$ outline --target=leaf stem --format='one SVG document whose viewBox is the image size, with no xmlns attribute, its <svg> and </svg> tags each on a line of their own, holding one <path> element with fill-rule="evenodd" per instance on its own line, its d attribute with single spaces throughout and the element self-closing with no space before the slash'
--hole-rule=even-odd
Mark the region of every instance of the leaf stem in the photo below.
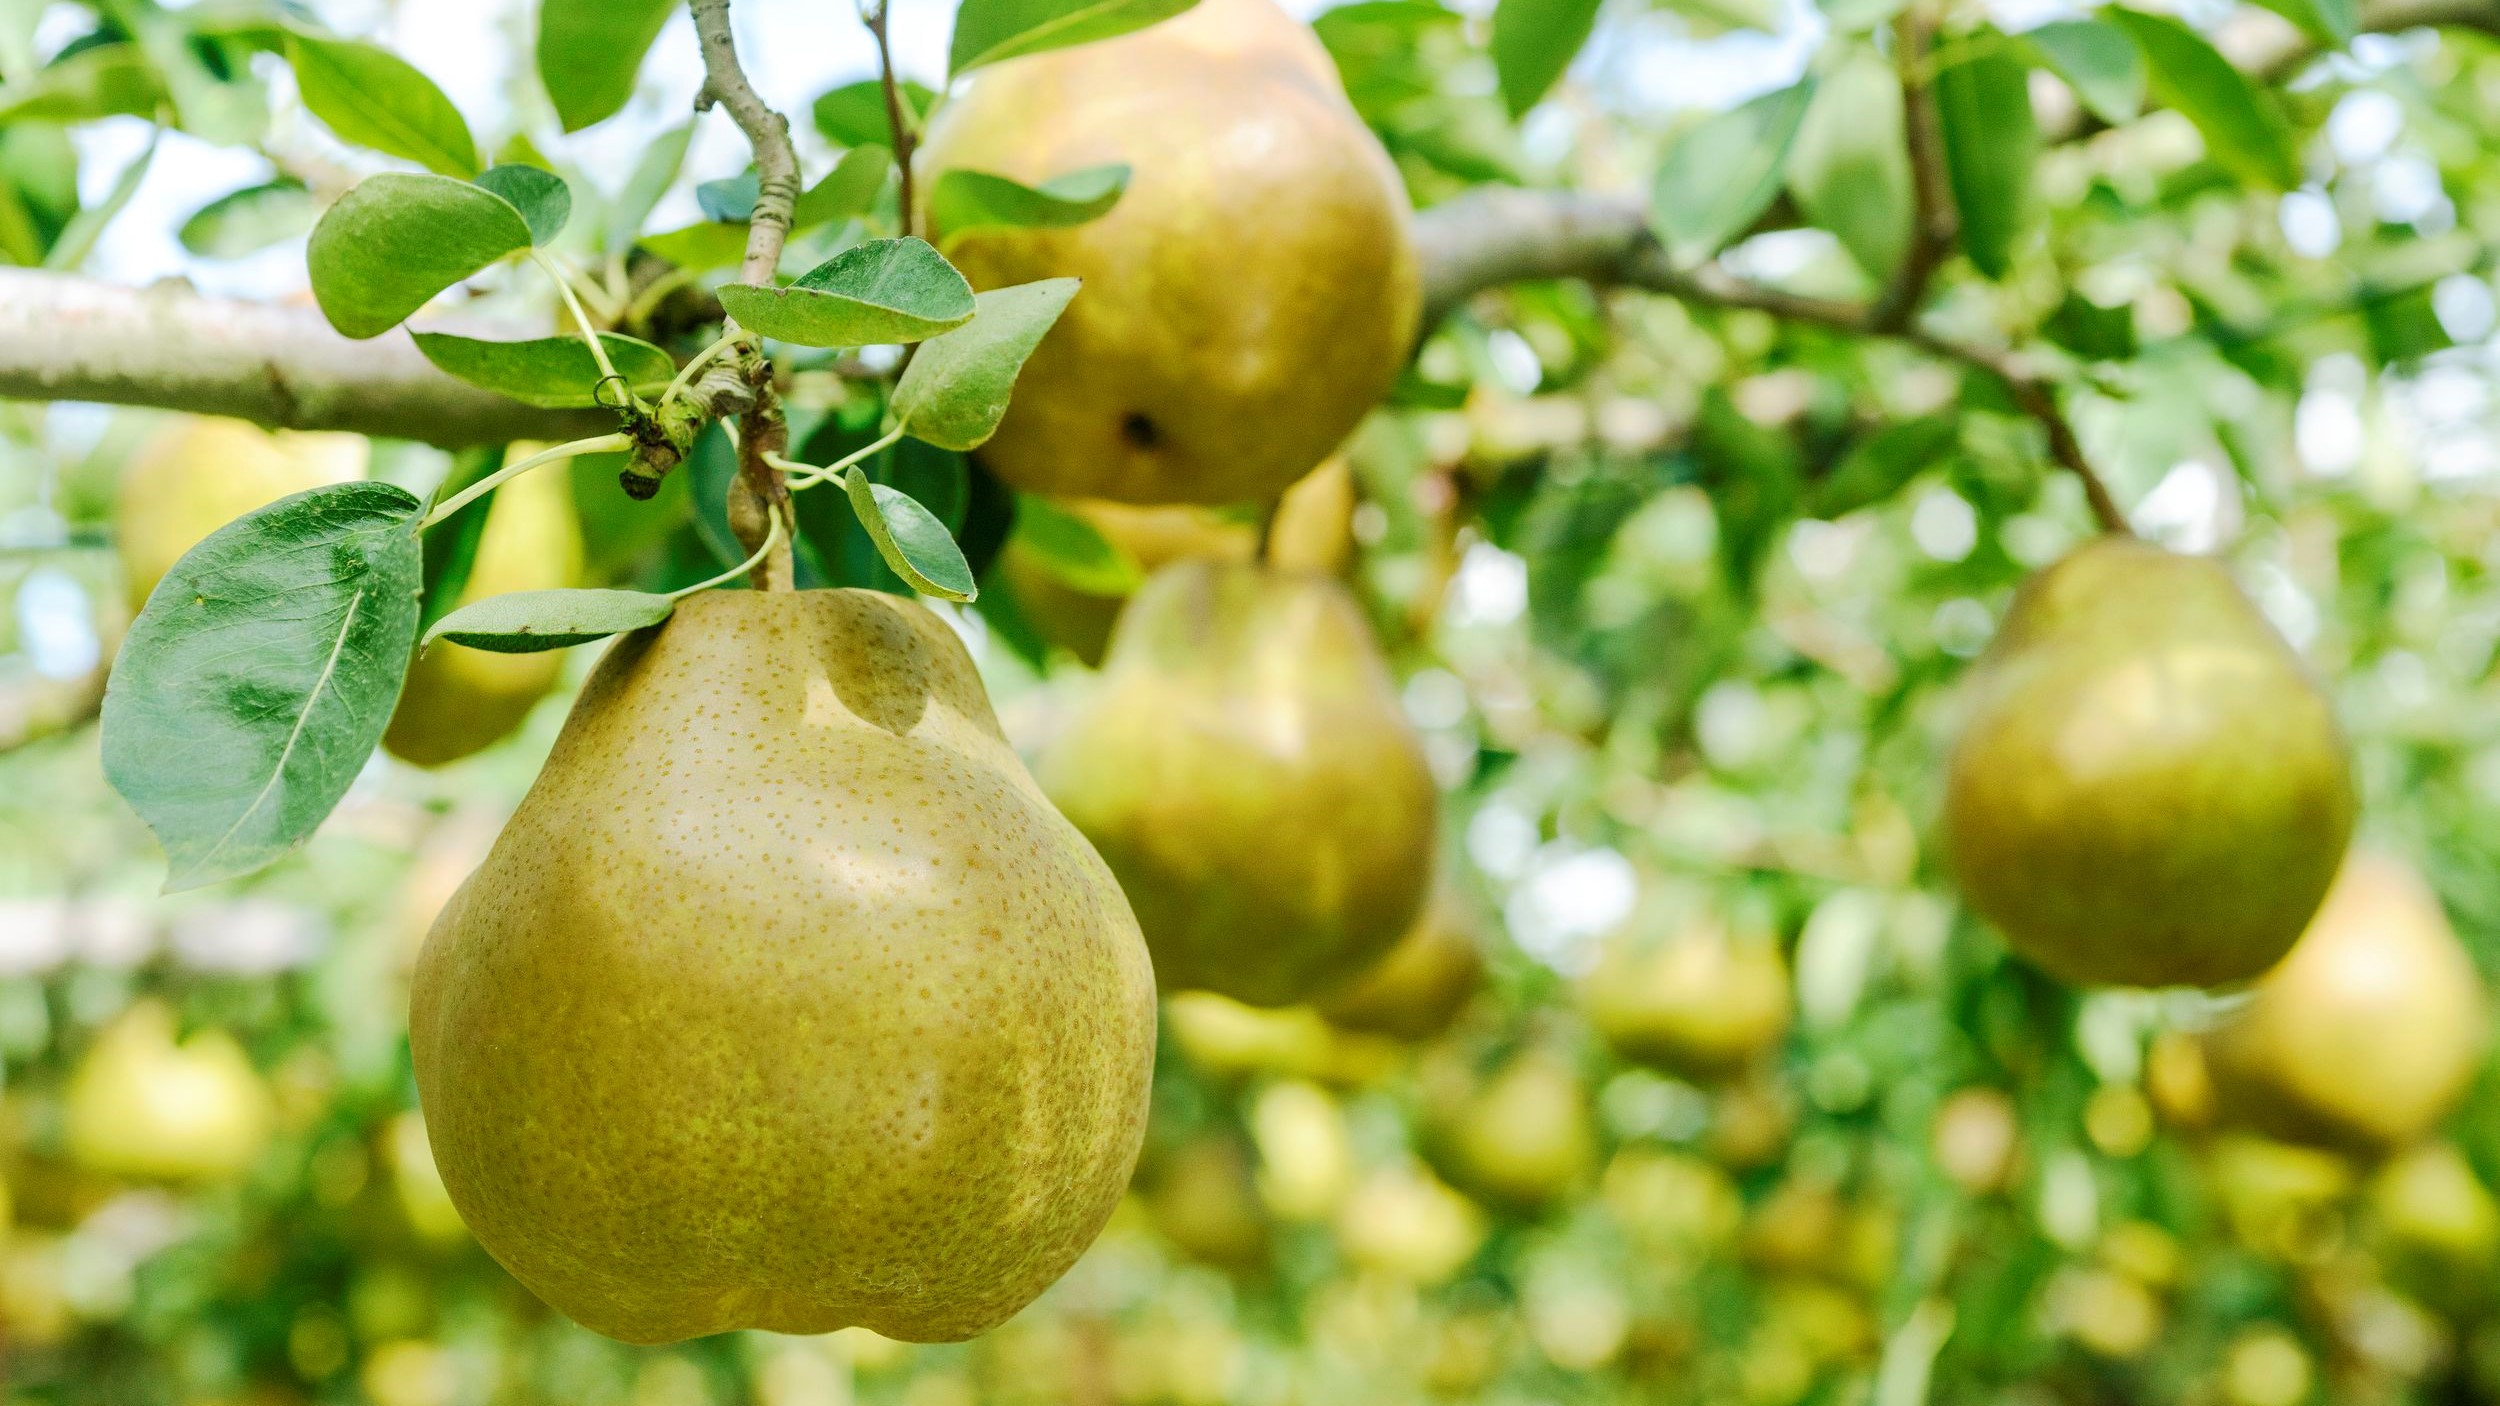
<svg viewBox="0 0 2500 1406">
<path fill-rule="evenodd" d="M 667 598 L 673 601 L 681 600 L 693 594 L 723 585 L 736 578 L 753 570 L 770 553 L 781 544 L 783 534 L 781 514 L 773 510 L 769 515 L 768 529 L 763 542 L 747 560 L 713 578 L 667 593 Z"/>
<path fill-rule="evenodd" d="M 436 506 L 419 524 L 420 531 L 436 525 L 473 501 L 520 474 L 549 462 L 590 454 L 622 451 L 633 448 L 633 440 L 624 433 L 610 433 L 557 445 L 496 471 Z"/>
<path fill-rule="evenodd" d="M 555 285 L 601 372 L 603 385 L 609 381 L 623 382 L 615 370 L 599 338 L 597 329 L 586 312 L 568 277 L 540 249 L 533 247 L 529 253 Z"/>
<path fill-rule="evenodd" d="M 771 466 L 793 476 L 787 485 L 794 491 L 841 478 L 844 471 L 895 444 L 905 433 L 899 425 L 886 434 L 829 465 L 819 467 L 790 460 L 778 454 L 767 454 L 766 459 Z"/>
</svg>

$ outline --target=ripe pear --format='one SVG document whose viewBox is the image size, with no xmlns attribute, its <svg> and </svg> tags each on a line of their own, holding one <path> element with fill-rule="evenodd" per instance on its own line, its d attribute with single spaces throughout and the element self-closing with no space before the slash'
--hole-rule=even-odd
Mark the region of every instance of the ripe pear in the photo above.
<svg viewBox="0 0 2500 1406">
<path fill-rule="evenodd" d="M 1171 1151 L 1155 1168 L 1145 1193 L 1146 1206 L 1157 1231 L 1185 1254 L 1216 1266 L 1243 1272 L 1266 1266 L 1270 1249 L 1270 1222 L 1256 1191 L 1247 1155 L 1233 1138 L 1212 1133 L 1199 1135 Z"/>
<path fill-rule="evenodd" d="M 2425 1135 L 2457 1104 L 2483 1061 L 2488 1024 L 2486 995 L 2469 956 L 2424 881 L 2407 865 L 2383 855 L 2356 850 L 2292 953 L 2258 983 L 2253 1000 L 2206 1039 L 2209 1062 L 2225 1115 L 2285 1138 L 2366 1147 L 2398 1147 Z"/>
<path fill-rule="evenodd" d="M 109 1175 L 168 1180 L 212 1180 L 239 1176 L 256 1162 L 271 1130 L 275 1106 L 269 1090 L 234 1039 L 220 1030 L 202 1031 L 177 1044 L 174 1012 L 158 1000 L 144 999 L 127 1008 L 101 1031 L 73 1073 L 66 1095 L 67 1138 L 72 1159 L 87 1170 Z"/>
<path fill-rule="evenodd" d="M 384 735 L 384 745 L 394 756 L 421 766 L 436 767 L 471 755 L 510 734 L 561 678 L 565 655 L 560 651 L 503 654 L 444 641 L 428 647 L 411 663 L 397 708 Z M 585 549 L 568 479 L 561 473 L 536 472 L 511 480 L 495 491 L 468 578 L 455 603 L 462 606 L 496 595 L 579 585 Z M 543 446 L 517 443 L 507 451 L 507 463 L 539 451 Z"/>
<path fill-rule="evenodd" d="M 1109 213 L 1075 227 L 971 229 L 951 239 L 932 203 L 934 236 L 980 289 L 1073 274 L 1087 285 L 1023 369 L 1014 406 L 980 457 L 1000 477 L 1021 490 L 1149 503 L 1265 501 L 1321 461 L 1389 389 L 1412 347 L 1421 299 L 1404 186 L 1387 154 L 1347 100 L 1332 62 L 1313 34 L 1268 0 L 1204 0 L 1176 18 L 1119 38 L 1012 60 L 987 68 L 934 119 L 921 159 L 926 191 L 948 170 L 984 171 L 1034 185 L 1080 169 L 1125 163 L 1130 182 Z"/>
<path fill-rule="evenodd" d="M 1080 835 L 1051 808 L 1004 740 L 970 659 L 951 629 L 921 606 L 873 591 L 709 592 L 682 601 L 671 620 L 618 640 L 589 679 L 541 774 L 486 860 L 437 919 L 412 980 L 411 1045 L 420 1098 L 444 1186 L 480 1242 L 540 1297 L 591 1328 L 630 1342 L 657 1343 L 740 1328 L 812 1335 L 855 1324 L 906 1341 L 962 1340 L 1002 1322 L 1055 1280 L 1100 1231 L 1126 1187 L 1141 1143 L 1154 1049 L 1154 994 L 1148 956 L 1112 877 Z"/>
<path fill-rule="evenodd" d="M 1718 1082 L 1735 1075 L 1786 1038 L 1794 1005 L 1788 969 L 1776 939 L 1767 933 L 1731 934 L 1721 922 L 1710 919 L 1692 923 L 1663 939 L 1627 932 L 1617 934 L 1583 987 L 1581 999 L 1594 1027 L 1620 1057 L 1700 1082 Z"/>
<path fill-rule="evenodd" d="M 1586 1179 L 1596 1153 L 1593 1129 L 1578 1074 L 1557 1052 L 1533 1048 L 1517 1056 L 1486 1080 L 1459 1110 L 1448 1141 L 1453 1173 L 1466 1187 L 1490 1199 L 1533 1211 L 1556 1202 Z"/>
<path fill-rule="evenodd" d="M 2326 698 L 2289 647 L 2215 561 L 2174 554 L 2130 538 L 2101 537 L 2027 582 L 1965 685 L 1966 722 L 1951 760 L 1944 821 L 1952 867 L 1967 901 L 2024 956 L 2067 982 L 2145 986 L 2221 984 L 2257 976 L 2287 952 L 2325 893 L 2348 841 L 2357 807 L 2349 760 Z"/>
<path fill-rule="evenodd" d="M 271 432 L 242 420 L 203 416 L 178 419 L 150 439 L 125 467 L 117 487 L 116 539 L 132 609 L 142 606 L 155 585 L 184 553 L 221 526 L 253 510 L 304 490 L 365 477 L 369 450 L 363 437 L 341 433 Z"/>
<path fill-rule="evenodd" d="M 1404 938 L 1382 958 L 1318 1005 L 1321 1015 L 1338 1028 L 1410 1041 L 1427 1040 L 1447 1029 L 1483 982 L 1484 960 L 1480 945 L 1456 899 L 1437 895 Z"/>
<path fill-rule="evenodd" d="M 1345 577 L 1353 566 L 1357 545 L 1353 521 L 1361 500 L 1351 465 L 1342 455 L 1332 456 L 1290 487 L 1280 499 L 1268 527 L 1264 556 L 1269 566 L 1281 570 Z"/>
<path fill-rule="evenodd" d="M 1415 919 L 1431 879 L 1437 795 L 1420 743 L 1404 717 L 1370 628 L 1346 590 L 1332 580 L 1194 560 L 1169 566 L 1144 585 L 1118 625 L 1096 694 L 1040 759 L 1041 785 L 1100 850 L 1130 898 L 1166 989 L 1204 988 L 1257 1005 L 1289 1005 L 1352 977 L 1391 948 Z"/>
<path fill-rule="evenodd" d="M 1246 563 L 1257 556 L 1260 532 L 1254 520 L 1218 509 L 1190 505 L 1138 506 L 1095 499 L 1065 499 L 1056 506 L 1081 518 L 1148 575 L 1177 560 L 1199 558 Z M 1047 642 L 1070 651 L 1089 666 L 1099 667 L 1127 594 L 1098 594 L 1062 578 L 1032 546 L 1011 535 L 997 562 L 1026 618 Z"/>
</svg>

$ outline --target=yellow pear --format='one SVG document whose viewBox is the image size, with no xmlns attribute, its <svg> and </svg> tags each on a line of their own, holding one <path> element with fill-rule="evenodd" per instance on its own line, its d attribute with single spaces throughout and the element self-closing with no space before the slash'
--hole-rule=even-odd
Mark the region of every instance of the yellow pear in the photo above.
<svg viewBox="0 0 2500 1406">
<path fill-rule="evenodd" d="M 1337 1213 L 1337 1238 L 1347 1257 L 1362 1268 L 1417 1283 L 1430 1284 L 1446 1280 L 1475 1255 L 1486 1235 L 1485 1215 L 1475 1204 L 1419 1166 L 1393 1166 L 1374 1172 L 1355 1188 Z"/>
<path fill-rule="evenodd" d="M 1143 587 L 1117 627 L 1099 689 L 1039 761 L 1042 786 L 1100 850 L 1131 900 L 1165 988 L 1206 988 L 1259 1006 L 1294 1003 L 1355 975 L 1394 945 L 1415 918 L 1431 879 L 1437 795 L 1419 740 L 1405 719 L 1370 627 L 1345 589 L 1330 579 L 1188 560 L 1164 569 Z"/>
<path fill-rule="evenodd" d="M 411 1045 L 426 1125 L 444 1186 L 479 1241 L 538 1295 L 587 1326 L 630 1342 L 658 1343 L 745 1327 L 808 1335 L 856 1324 L 905 1341 L 961 1340 L 1001 1323 L 1063 1273 L 1102 1228 L 1125 1189 L 1140 1147 L 1154 1050 L 1154 992 L 1147 954 L 1111 874 L 1038 791 L 1003 738 L 969 656 L 951 629 L 920 605 L 871 591 L 705 592 L 612 647 L 586 685 L 541 774 L 485 862 L 438 918 L 412 980 Z"/>
<path fill-rule="evenodd" d="M 1248 1157 L 1234 1139 L 1218 1134 L 1204 1134 L 1187 1141 L 1159 1161 L 1144 1195 L 1156 1231 L 1189 1256 L 1231 1270 L 1251 1270 L 1267 1264 L 1271 1228 L 1253 1181 Z"/>
<path fill-rule="evenodd" d="M 1182 15 L 1128 36 L 1003 62 L 985 70 L 935 118 L 920 163 L 925 191 L 947 170 L 987 171 L 1033 185 L 1083 168 L 1127 164 L 1129 185 L 1109 213 L 1076 227 L 966 230 L 958 239 L 934 221 L 934 236 L 980 289 L 1074 274 L 1087 285 L 1023 369 L 1015 403 L 981 459 L 1018 489 L 1147 503 L 1267 501 L 1322 460 L 1388 390 L 1410 352 L 1421 288 L 1402 182 L 1385 152 L 1346 99 L 1332 61 L 1312 33 L 1268 0 L 1203 0 Z"/>
<path fill-rule="evenodd" d="M 274 1109 L 269 1090 L 234 1039 L 220 1030 L 203 1031 L 177 1044 L 174 1013 L 162 1002 L 146 998 L 132 1005 L 101 1030 L 73 1073 L 66 1095 L 66 1129 L 71 1158 L 87 1170 L 112 1175 L 171 1180 L 208 1180 L 238 1176 L 255 1163 L 271 1131 Z"/>
<path fill-rule="evenodd" d="M 413 660 L 383 745 L 399 758 L 422 766 L 437 766 L 469 756 L 510 734 L 562 676 L 564 652 L 500 653 L 439 641 Z M 505 593 L 564 588 L 580 584 L 584 543 L 565 474 L 536 471 L 510 481 L 495 491 L 458 606 Z M 517 443 L 507 452 L 507 461 L 536 452 L 544 446 Z"/>
<path fill-rule="evenodd" d="M 1279 501 L 1267 529 L 1264 558 L 1273 569 L 1344 577 L 1353 567 L 1357 547 L 1354 524 L 1360 494 L 1350 463 L 1341 455 L 1331 457 L 1289 488 Z"/>
<path fill-rule="evenodd" d="M 1175 561 L 1199 557 L 1228 562 L 1248 562 L 1258 554 L 1259 530 L 1255 521 L 1217 509 L 1191 505 L 1139 506 L 1093 499 L 1066 499 L 1056 506 L 1081 518 L 1148 575 Z M 999 555 L 998 567 L 1030 624 L 1047 642 L 1070 651 L 1089 666 L 1100 666 L 1114 625 L 1128 597 L 1124 594 L 1099 594 L 1062 578 L 1040 554 L 1012 535 Z"/>
<path fill-rule="evenodd" d="M 2484 1059 L 2488 1001 L 2473 963 L 2426 884 L 2411 868 L 2385 855 L 2356 851 L 2292 953 L 2258 983 L 2252 1001 L 2206 1040 L 2212 1072 L 2226 1115 L 2282 1137 L 2377 1147 L 2401 1146 L 2427 1134 L 2459 1101 Z"/>
<path fill-rule="evenodd" d="M 1596 1154 L 1593 1128 L 1577 1072 L 1556 1052 L 1533 1048 L 1517 1056 L 1486 1080 L 1460 1110 L 1450 1134 L 1449 1151 L 1458 1180 L 1481 1195 L 1528 1210 L 1552 1204 L 1585 1180 Z"/>
<path fill-rule="evenodd" d="M 195 544 L 233 519 L 299 491 L 364 477 L 368 454 L 364 438 L 342 433 L 269 432 L 245 421 L 218 417 L 185 417 L 171 423 L 145 443 L 124 469 L 117 488 L 116 539 L 132 608 L 141 606 L 162 576 Z"/>
<path fill-rule="evenodd" d="M 2065 981 L 2143 986 L 2219 984 L 2257 976 L 2287 951 L 2327 890 L 2348 840 L 2357 806 L 2348 757 L 2327 700 L 2290 648 L 2216 562 L 2172 553 L 2130 538 L 2104 537 L 2079 549 L 2023 586 L 1990 648 L 1965 681 L 1967 716 L 1951 762 L 1944 822 L 1953 871 L 1967 900 L 2022 955 Z"/>
<path fill-rule="evenodd" d="M 1443 895 L 1433 899 L 1405 937 L 1384 956 L 1318 1005 L 1321 1016 L 1343 1029 L 1412 1041 L 1426 1040 L 1446 1030 L 1482 984 L 1485 963 L 1480 945 L 1456 899 Z"/>
<path fill-rule="evenodd" d="M 1794 1004 L 1787 966 L 1776 940 L 1766 932 L 1734 936 L 1715 918 L 1688 924 L 1672 935 L 1646 940 L 1632 932 L 1618 933 L 1583 986 L 1582 999 L 1593 1025 L 1619 1056 L 1696 1080 L 1717 1081 L 1734 1075 L 1786 1037 Z"/>
</svg>

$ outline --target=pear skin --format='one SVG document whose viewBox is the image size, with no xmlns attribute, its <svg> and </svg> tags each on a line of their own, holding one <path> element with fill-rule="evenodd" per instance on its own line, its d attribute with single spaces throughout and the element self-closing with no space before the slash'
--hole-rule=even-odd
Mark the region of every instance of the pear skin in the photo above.
<svg viewBox="0 0 2500 1406">
<path fill-rule="evenodd" d="M 2370 1150 L 2403 1146 L 2426 1135 L 2457 1105 L 2483 1062 L 2488 1032 L 2487 996 L 2472 961 L 2425 882 L 2409 866 L 2384 855 L 2356 850 L 2293 951 L 2257 984 L 2253 999 L 2205 1040 L 2219 1104 L 2226 1116 L 2280 1138 Z"/>
<path fill-rule="evenodd" d="M 1342 1029 L 1412 1041 L 1427 1040 L 1447 1029 L 1483 983 L 1485 964 L 1481 946 L 1456 898 L 1436 896 L 1407 935 L 1381 959 L 1317 1005 L 1323 1018 Z"/>
<path fill-rule="evenodd" d="M 1035 786 L 1002 736 L 968 654 L 947 626 L 919 605 L 871 591 L 709 592 L 682 601 L 671 621 L 619 639 L 588 681 L 541 774 L 485 862 L 438 918 L 412 979 L 411 1042 L 418 1088 L 442 1182 L 479 1241 L 536 1294 L 590 1328 L 629 1342 L 658 1343 L 742 1328 L 811 1335 L 855 1324 L 904 1341 L 959 1341 L 1001 1323 L 1060 1276 L 1101 1230 L 1127 1184 L 1141 1144 L 1156 1037 L 1148 954 L 1110 872 Z"/>
<path fill-rule="evenodd" d="M 159 580 L 185 552 L 218 528 L 251 511 L 303 490 L 363 478 L 367 468 L 368 446 L 361 436 L 339 433 L 270 432 L 243 420 L 205 416 L 180 418 L 152 437 L 127 464 L 117 485 L 116 538 L 131 607 L 141 607 Z"/>
<path fill-rule="evenodd" d="M 1095 695 L 1044 754 L 1038 768 L 1043 787 L 1100 850 L 1130 897 L 1166 990 L 1207 989 L 1254 1005 L 1281 1006 L 1305 999 L 1359 973 L 1403 937 L 1426 897 L 1432 869 L 1437 793 L 1418 739 L 1404 718 L 1371 630 L 1345 588 L 1328 579 L 1194 560 L 1167 567 L 1141 589 L 1120 621 Z"/>
<path fill-rule="evenodd" d="M 383 743 L 392 754 L 420 766 L 439 766 L 471 755 L 511 734 L 562 677 L 565 655 L 560 651 L 501 653 L 440 641 L 425 649 L 412 664 Z M 495 595 L 578 586 L 582 574 L 583 540 L 566 476 L 542 470 L 511 480 L 495 491 L 458 606 Z M 544 446 L 515 444 L 506 456 L 509 463 Z"/>
<path fill-rule="evenodd" d="M 973 230 L 951 241 L 941 225 L 932 235 L 979 289 L 1073 274 L 1088 284 L 1024 367 L 1014 405 L 980 457 L 1001 478 L 1021 490 L 1149 503 L 1267 501 L 1322 460 L 1388 391 L 1412 347 L 1421 289 L 1402 182 L 1386 153 L 1346 99 L 1333 63 L 1314 35 L 1268 0 L 1203 0 L 1180 16 L 1119 38 L 1011 60 L 987 68 L 935 118 L 919 161 L 924 191 L 950 169 L 990 172 L 1033 185 L 1079 169 L 1122 162 L 1132 171 L 1125 193 L 1106 215 L 1073 228 Z"/>
<path fill-rule="evenodd" d="M 2107 536 L 2082 547 L 2023 586 L 1992 645 L 1965 680 L 1965 725 L 1951 758 L 1944 823 L 1950 862 L 1966 900 L 2022 955 L 2069 983 L 2213 986 L 2257 976 L 2288 950 L 2328 889 L 2353 828 L 2356 800 L 2349 760 L 2327 699 L 2286 643 L 2215 562 Z"/>
</svg>

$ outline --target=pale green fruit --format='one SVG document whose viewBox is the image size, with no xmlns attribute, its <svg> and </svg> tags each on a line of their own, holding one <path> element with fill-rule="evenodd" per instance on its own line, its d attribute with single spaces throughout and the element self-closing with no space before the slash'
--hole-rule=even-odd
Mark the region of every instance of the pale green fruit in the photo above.
<svg viewBox="0 0 2500 1406">
<path fill-rule="evenodd" d="M 1412 1041 L 1426 1040 L 1446 1030 L 1482 984 L 1485 968 L 1481 947 L 1458 900 L 1443 895 L 1430 902 L 1414 926 L 1386 955 L 1318 1004 L 1320 1013 L 1331 1023 L 1343 1029 Z"/>
<path fill-rule="evenodd" d="M 2219 984 L 2257 976 L 2288 950 L 2328 889 L 2352 831 L 2356 802 L 2349 760 L 2327 700 L 2294 653 L 2215 562 L 2112 536 L 2087 544 L 2022 587 L 1993 644 L 1965 682 L 1966 723 L 1952 757 L 1944 820 L 1950 859 L 1964 896 L 2024 956 L 2066 981 L 2144 986 Z"/>
<path fill-rule="evenodd" d="M 236 1177 L 251 1167 L 267 1141 L 274 1115 L 272 1096 L 239 1045 L 223 1031 L 202 1031 L 177 1044 L 174 1012 L 153 999 L 136 1002 L 100 1031 L 70 1080 L 64 1113 L 71 1157 L 83 1168 L 107 1174 L 167 1180 L 209 1180 Z"/>
<path fill-rule="evenodd" d="M 1430 885 L 1437 796 L 1420 744 L 1404 717 L 1367 622 L 1343 587 L 1329 579 L 1191 559 L 1166 568 L 1142 587 L 1119 622 L 1098 691 L 1039 762 L 1042 786 L 1100 850 L 1132 902 L 1165 989 L 1205 988 L 1257 1005 L 1289 1005 L 1355 975 L 1394 945 L 1415 917 Z"/>
<path fill-rule="evenodd" d="M 513 732 L 563 675 L 563 652 L 501 653 L 438 640 L 413 661 L 383 743 L 393 755 L 422 766 L 437 766 L 472 755 Z M 544 471 L 522 475 L 495 491 L 458 606 L 501 594 L 572 587 L 580 584 L 584 545 L 568 479 L 562 473 Z M 506 453 L 507 462 L 516 462 L 546 446 L 517 443 Z"/>
<path fill-rule="evenodd" d="M 1579 1077 L 1568 1061 L 1552 1051 L 1532 1049 L 1514 1058 L 1476 1090 L 1458 1112 L 1448 1140 L 1454 1172 L 1467 1187 L 1489 1198 L 1527 1209 L 1545 1208 L 1576 1188 L 1589 1175 L 1596 1153 L 1594 1130 Z"/>
<path fill-rule="evenodd" d="M 1732 934 L 1714 917 L 1656 939 L 1628 932 L 1616 935 L 1582 988 L 1582 1003 L 1596 1029 L 1619 1056 L 1698 1081 L 1717 1082 L 1733 1076 L 1785 1038 L 1794 1011 L 1789 972 L 1776 939 L 1768 933 Z"/>
<path fill-rule="evenodd" d="M 875 592 L 705 592 L 613 647 L 590 679 L 538 780 L 484 863 L 437 920 L 414 974 L 410 1037 L 424 1113 L 443 1183 L 480 1242 L 545 1300 L 598 1332 L 648 1344 L 749 1327 L 804 1335 L 856 1324 L 909 1341 L 962 1340 L 1000 1323 L 1052 1283 L 1096 1236 L 1122 1194 L 1140 1147 L 1154 1050 L 1154 993 L 1147 955 L 1114 881 L 1082 837 L 1050 807 L 1003 739 L 969 657 L 948 627 L 920 606 Z"/>
<path fill-rule="evenodd" d="M 1214 503 L 1269 500 L 1323 459 L 1389 389 L 1410 352 L 1420 306 L 1419 266 L 1408 229 L 1408 201 L 1393 163 L 1346 98 L 1332 61 L 1311 32 L 1267 0 L 1203 0 L 1180 16 L 1129 35 L 989 66 L 935 117 L 919 163 L 925 192 L 949 169 L 994 172 L 1032 185 L 1077 170 L 1120 162 L 1132 171 L 1126 191 L 1106 216 L 1068 228 L 980 229 L 951 240 L 932 202 L 933 235 L 978 288 L 1078 275 L 1087 285 L 1025 366 L 1005 421 L 980 456 L 1001 478 L 1023 490 L 1140 502 Z"/>
<path fill-rule="evenodd" d="M 231 520 L 294 493 L 364 477 L 369 451 L 362 436 L 338 433 L 270 432 L 243 420 L 197 415 L 176 420 L 149 440 L 125 467 L 117 486 L 116 538 L 132 608 L 142 606 L 158 581 L 191 547 Z"/>
</svg>

